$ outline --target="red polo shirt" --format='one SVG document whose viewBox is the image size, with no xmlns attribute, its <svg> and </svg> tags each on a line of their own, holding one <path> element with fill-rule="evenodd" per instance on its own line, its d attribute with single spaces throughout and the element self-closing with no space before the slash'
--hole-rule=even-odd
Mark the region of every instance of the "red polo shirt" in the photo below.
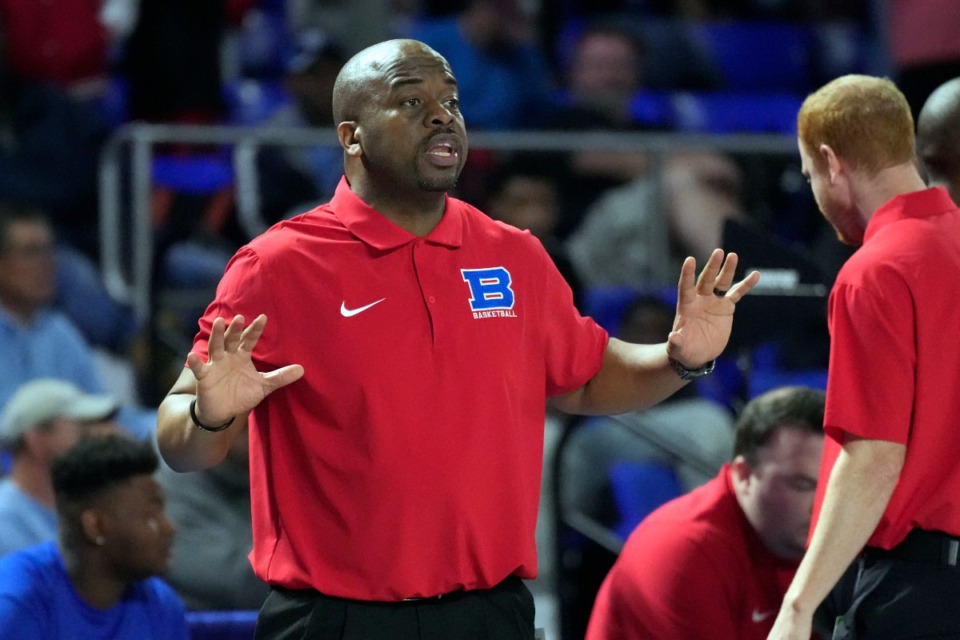
<svg viewBox="0 0 960 640">
<path fill-rule="evenodd" d="M 534 534 L 539 496 L 546 397 L 579 388 L 599 370 L 608 335 L 574 310 L 571 292 L 542 247 L 529 233 L 495 222 L 471 206 L 450 197 L 440 225 L 421 239 L 394 225 L 355 196 L 344 179 L 330 203 L 277 225 L 239 251 L 230 263 L 213 302 L 202 319 L 194 348 L 204 355 L 210 324 L 218 316 L 267 314 L 269 323 L 253 355 L 259 371 L 299 362 L 306 370 L 302 379 L 270 396 L 254 410 L 251 425 L 251 484 L 254 532 L 253 567 L 262 580 L 290 588 L 313 588 L 328 595 L 368 600 L 395 600 L 493 586 L 511 574 L 530 579 L 537 573 Z"/>
<path fill-rule="evenodd" d="M 885 512 L 867 545 L 889 549 L 899 543 L 912 528 L 934 529 L 960 536 L 960 464 L 956 464 L 960 443 L 960 344 L 955 329 L 960 289 L 960 212 L 941 187 L 896 196 L 876 211 L 867 226 L 863 245 L 847 262 L 838 275 L 829 300 L 831 350 L 825 412 L 826 439 L 814 513 L 815 527 L 828 479 L 846 434 L 906 444 L 906 458 L 900 479 Z"/>
<path fill-rule="evenodd" d="M 586 640 L 764 640 L 772 627 L 784 595 L 795 573 L 799 562 L 780 559 L 767 550 L 742 511 L 735 497 L 728 463 L 713 480 L 683 496 L 669 502 L 650 514 L 632 533 L 597 595 L 586 636 Z"/>
</svg>

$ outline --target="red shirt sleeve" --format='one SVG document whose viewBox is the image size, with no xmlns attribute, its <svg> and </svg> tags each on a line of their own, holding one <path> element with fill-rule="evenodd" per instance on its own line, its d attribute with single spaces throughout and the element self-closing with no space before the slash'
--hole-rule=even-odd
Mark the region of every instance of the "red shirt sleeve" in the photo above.
<svg viewBox="0 0 960 640">
<path fill-rule="evenodd" d="M 827 398 L 825 412 L 825 429 L 839 442 L 844 442 L 837 430 L 867 438 L 906 443 L 911 423 L 916 365 L 916 336 L 913 315 L 914 304 L 908 288 L 897 273 L 880 267 L 859 282 L 837 284 L 831 294 L 829 309 L 831 340 Z M 883 385 L 871 383 L 882 376 Z"/>
</svg>

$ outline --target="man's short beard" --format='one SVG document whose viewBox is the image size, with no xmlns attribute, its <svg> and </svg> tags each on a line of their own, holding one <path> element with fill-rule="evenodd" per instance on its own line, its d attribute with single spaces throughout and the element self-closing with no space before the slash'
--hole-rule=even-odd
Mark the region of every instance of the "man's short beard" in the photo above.
<svg viewBox="0 0 960 640">
<path fill-rule="evenodd" d="M 426 178 L 421 176 L 418 181 L 418 185 L 421 190 L 430 191 L 446 192 L 453 189 L 457 186 L 459 175 L 459 173 L 449 178 Z"/>
</svg>

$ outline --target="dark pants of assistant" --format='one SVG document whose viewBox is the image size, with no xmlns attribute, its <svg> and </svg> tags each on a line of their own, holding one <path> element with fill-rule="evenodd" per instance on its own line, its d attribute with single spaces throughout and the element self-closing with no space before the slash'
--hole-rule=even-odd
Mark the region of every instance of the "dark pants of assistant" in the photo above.
<svg viewBox="0 0 960 640">
<path fill-rule="evenodd" d="M 868 547 L 850 569 L 829 600 L 846 603 L 833 631 L 833 640 L 889 640 L 960 639 L 960 540 L 938 532 L 914 530 L 901 545 L 889 551 Z"/>
<path fill-rule="evenodd" d="M 534 640 L 534 599 L 521 578 L 511 577 L 490 589 L 457 592 L 434 598 L 397 602 L 371 602 L 350 600 L 323 595 L 315 591 L 273 588 L 260 611 L 254 640 Z"/>
</svg>

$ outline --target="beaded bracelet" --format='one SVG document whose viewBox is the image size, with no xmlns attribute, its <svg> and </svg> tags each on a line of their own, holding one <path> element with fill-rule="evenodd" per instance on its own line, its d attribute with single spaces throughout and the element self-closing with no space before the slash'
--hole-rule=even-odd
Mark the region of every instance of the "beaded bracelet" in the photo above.
<svg viewBox="0 0 960 640">
<path fill-rule="evenodd" d="M 195 426 L 202 431 L 214 433 L 222 431 L 231 426 L 237 416 L 232 417 L 230 420 L 223 424 L 215 427 L 209 427 L 201 423 L 198 418 L 195 411 L 196 403 L 196 397 L 190 403 L 190 407 L 189 409 L 191 418 Z"/>
</svg>

